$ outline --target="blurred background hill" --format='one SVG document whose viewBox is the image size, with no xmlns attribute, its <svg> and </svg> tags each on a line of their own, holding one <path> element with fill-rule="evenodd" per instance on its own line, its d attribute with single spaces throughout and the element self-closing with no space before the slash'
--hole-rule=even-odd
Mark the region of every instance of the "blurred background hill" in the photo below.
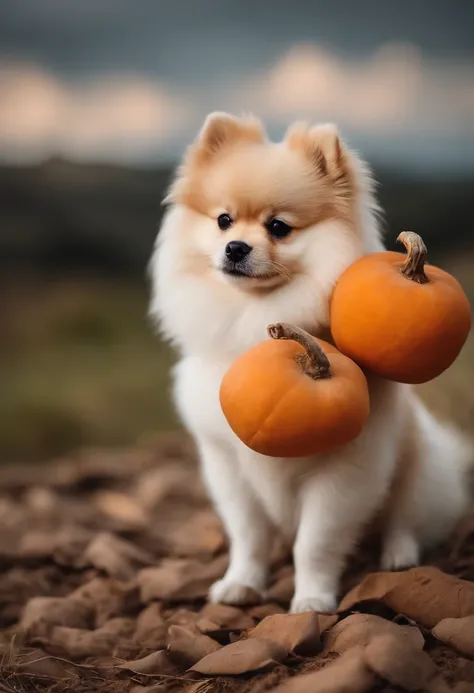
<svg viewBox="0 0 474 693">
<path fill-rule="evenodd" d="M 360 150 L 375 169 L 389 247 L 400 230 L 412 229 L 424 236 L 433 261 L 454 272 L 474 301 L 474 43 L 474 4 L 426 0 L 379 3 L 361 0 L 356 14 L 350 1 L 275 0 L 270 3 L 176 0 L 157 3 L 151 0 L 18 0 L 0 5 L 0 461 L 45 459 L 83 445 L 132 443 L 142 436 L 177 427 L 167 392 L 172 354 L 154 335 L 146 315 L 147 294 L 146 267 L 162 213 L 161 200 L 179 156 L 210 110 L 253 111 L 265 119 L 271 136 L 280 137 L 291 120 L 336 121 L 351 145 Z M 433 408 L 470 430 L 474 415 L 474 348 L 471 341 L 452 370 L 421 390 Z"/>
</svg>

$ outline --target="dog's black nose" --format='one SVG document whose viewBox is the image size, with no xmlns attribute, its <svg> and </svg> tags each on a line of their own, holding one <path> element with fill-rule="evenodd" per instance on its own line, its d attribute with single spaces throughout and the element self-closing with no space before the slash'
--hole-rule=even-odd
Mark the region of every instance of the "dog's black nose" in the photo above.
<svg viewBox="0 0 474 693">
<path fill-rule="evenodd" d="M 229 242 L 226 247 L 225 252 L 228 259 L 236 263 L 240 261 L 247 255 L 252 251 L 252 247 L 246 243 L 242 241 L 238 241 L 234 240 Z"/>
</svg>

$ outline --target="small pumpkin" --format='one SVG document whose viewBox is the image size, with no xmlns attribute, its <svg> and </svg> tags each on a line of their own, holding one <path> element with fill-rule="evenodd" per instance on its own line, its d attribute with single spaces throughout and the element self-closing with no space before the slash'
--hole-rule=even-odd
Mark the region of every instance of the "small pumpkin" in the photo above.
<svg viewBox="0 0 474 693">
<path fill-rule="evenodd" d="M 338 348 L 362 367 L 390 380 L 413 384 L 426 382 L 438 376 L 454 362 L 468 337 L 471 322 L 469 302 L 457 280 L 450 274 L 434 266 L 426 265 L 427 248 L 420 236 L 412 232 L 402 232 L 397 240 L 405 245 L 407 255 L 395 252 L 380 252 L 361 258 L 347 269 L 336 284 L 331 303 L 331 331 Z"/>
<path fill-rule="evenodd" d="M 285 323 L 278 323 L 267 327 L 271 339 L 260 343 L 243 354 L 234 362 L 223 378 L 220 390 L 220 401 L 223 412 L 234 433 L 251 449 L 262 454 L 277 457 L 299 457 L 325 452 L 348 443 L 358 436 L 366 423 L 370 407 L 367 381 L 360 368 L 326 341 L 314 338 L 303 330 Z"/>
</svg>

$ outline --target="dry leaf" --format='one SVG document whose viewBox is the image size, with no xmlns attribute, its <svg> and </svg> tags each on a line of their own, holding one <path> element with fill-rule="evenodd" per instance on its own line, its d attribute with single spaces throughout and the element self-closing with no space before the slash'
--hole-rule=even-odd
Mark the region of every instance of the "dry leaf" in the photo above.
<svg viewBox="0 0 474 693">
<path fill-rule="evenodd" d="M 318 652 L 321 648 L 321 626 L 319 613 L 311 612 L 306 613 L 290 614 L 268 616 L 249 633 L 249 638 L 260 638 L 273 641 L 278 644 L 289 652 L 294 651 L 298 654 L 309 656 Z"/>
<path fill-rule="evenodd" d="M 439 622 L 432 631 L 434 636 L 439 640 L 448 645 L 454 648 L 463 654 L 474 659 L 474 615 L 461 618 L 446 618 Z"/>
<path fill-rule="evenodd" d="M 394 610 L 405 614 L 430 629 L 445 618 L 459 618 L 474 614 L 474 583 L 448 575 L 433 567 L 419 567 L 402 572 L 388 573 L 383 572 L 370 574 L 358 585 L 345 596 L 340 605 L 340 611 L 350 609 L 364 600 L 380 600 L 387 604 Z"/>
<path fill-rule="evenodd" d="M 194 683 L 184 689 L 182 689 L 183 693 L 212 693 L 218 690 L 215 685 L 220 686 L 215 680 L 210 679 L 206 679 Z"/>
<path fill-rule="evenodd" d="M 143 569 L 139 573 L 137 577 L 142 602 L 147 602 L 154 599 L 175 600 L 193 600 L 206 597 L 210 585 L 224 573 L 228 561 L 225 556 L 221 556 L 209 563 L 205 564 L 190 560 L 182 559 L 165 559 L 159 567 Z"/>
<path fill-rule="evenodd" d="M 286 610 L 277 604 L 273 603 L 264 603 L 266 604 L 257 605 L 248 610 L 248 615 L 257 620 L 262 620 L 268 616 L 278 614 L 282 614 L 286 613 Z"/>
<path fill-rule="evenodd" d="M 181 494 L 185 493 L 188 496 L 200 484 L 196 484 L 196 479 L 191 472 L 179 466 L 173 464 L 168 466 L 149 470 L 140 476 L 135 493 L 138 504 L 147 510 L 151 510 L 156 507 L 166 499 L 175 494 Z"/>
<path fill-rule="evenodd" d="M 216 515 L 210 510 L 203 510 L 192 515 L 186 522 L 182 523 L 167 535 L 173 547 L 174 553 L 178 556 L 193 556 L 201 554 L 215 554 L 224 546 L 224 536 L 221 524 Z"/>
<path fill-rule="evenodd" d="M 44 633 L 34 640 L 44 645 L 46 649 L 59 653 L 64 653 L 72 659 L 77 660 L 87 657 L 109 655 L 113 653 L 120 638 L 127 638 L 131 636 L 135 625 L 132 619 L 116 618 L 110 620 L 102 627 L 95 630 L 84 630 L 60 626 L 49 626 L 44 629 Z"/>
<path fill-rule="evenodd" d="M 142 550 L 136 547 L 132 544 L 106 532 L 102 532 L 93 539 L 87 548 L 85 554 L 85 558 L 96 568 L 105 572 L 110 576 L 125 581 L 131 579 L 134 575 L 138 567 L 151 565 L 155 562 L 151 556 Z"/>
<path fill-rule="evenodd" d="M 89 529 L 85 530 L 84 528 L 72 525 L 68 525 L 58 530 L 54 538 L 54 550 L 53 557 L 55 562 L 61 565 L 70 566 L 80 570 L 88 565 L 84 555 L 85 550 L 93 535 Z M 68 501 L 67 506 L 67 512 L 70 513 L 70 506 Z"/>
<path fill-rule="evenodd" d="M 236 675 L 243 674 L 273 666 L 282 661 L 287 655 L 287 650 L 276 643 L 265 640 L 251 639 L 247 640 L 240 640 L 223 647 L 216 652 L 206 656 L 190 669 L 205 675 Z"/>
<path fill-rule="evenodd" d="M 228 629 L 223 629 L 216 623 L 204 617 L 196 619 L 195 625 L 198 631 L 203 634 L 219 633 L 223 631 L 227 633 Z"/>
<path fill-rule="evenodd" d="M 164 649 L 166 642 L 166 635 L 168 627 L 161 613 L 161 604 L 154 602 L 149 605 L 137 616 L 136 627 L 134 638 L 136 642 L 151 649 Z"/>
<path fill-rule="evenodd" d="M 197 662 L 206 656 L 218 651 L 222 647 L 215 640 L 199 632 L 195 627 L 189 628 L 177 625 L 170 625 L 167 638 L 168 647 L 168 651 L 179 659 L 184 661 L 189 665 Z"/>
<path fill-rule="evenodd" d="M 241 630 L 250 628 L 255 625 L 253 619 L 241 609 L 233 606 L 222 604 L 207 603 L 200 611 L 200 616 L 218 625 L 219 628 Z"/>
<path fill-rule="evenodd" d="M 198 612 L 183 608 L 178 608 L 170 613 L 166 611 L 166 621 L 168 625 L 178 625 L 186 627 L 193 627 L 196 623 L 199 618 L 199 614 Z"/>
<path fill-rule="evenodd" d="M 29 630 L 40 622 L 53 625 L 65 625 L 72 628 L 80 628 L 85 629 L 89 628 L 92 622 L 93 612 L 90 606 L 81 601 L 70 598 L 40 597 L 34 597 L 26 603 L 19 626 L 21 630 Z"/>
<path fill-rule="evenodd" d="M 422 649 L 424 645 L 424 639 L 418 628 L 410 626 L 402 626 L 375 615 L 359 614 L 353 614 L 336 624 L 325 636 L 325 652 L 336 652 L 340 654 L 358 645 L 367 646 L 373 638 L 380 635 L 388 634 L 407 642 L 413 649 Z"/>
<path fill-rule="evenodd" d="M 57 510 L 58 502 L 58 497 L 51 489 L 43 487 L 33 486 L 27 490 L 24 496 L 24 502 L 34 511 L 41 515 L 49 516 L 53 515 L 55 510 Z"/>
<path fill-rule="evenodd" d="M 286 605 L 290 603 L 294 593 L 294 577 L 292 573 L 281 578 L 271 586 L 267 593 L 268 600 Z"/>
<path fill-rule="evenodd" d="M 458 687 L 451 688 L 442 677 L 439 675 L 432 679 L 428 682 L 424 690 L 428 693 L 455 693 Z M 397 686 L 397 691 L 401 690 Z M 472 690 L 471 693 L 474 693 Z"/>
<path fill-rule="evenodd" d="M 172 662 L 168 654 L 165 650 L 161 650 L 152 653 L 138 660 L 124 662 L 117 666 L 119 668 L 128 670 L 139 674 L 152 675 L 164 674 L 169 675 L 173 675 L 179 673 L 180 669 L 174 662 Z"/>
<path fill-rule="evenodd" d="M 365 662 L 364 651 L 363 647 L 356 647 L 314 673 L 305 674 L 293 677 L 274 689 L 272 693 L 314 693 L 350 693 L 366 693 L 371 692 L 376 679 L 374 675 Z"/>
<path fill-rule="evenodd" d="M 138 603 L 138 595 L 135 591 L 128 588 L 122 583 L 113 578 L 105 577 L 97 577 L 86 583 L 77 589 L 71 594 L 71 598 L 83 603 L 93 610 L 95 615 L 94 620 L 94 624 L 96 628 L 100 627 L 113 617 L 126 613 L 134 611 Z"/>
<path fill-rule="evenodd" d="M 43 650 L 37 649 L 33 649 L 16 657 L 12 671 L 16 671 L 24 674 L 28 674 L 33 676 L 48 677 L 52 679 L 65 679 L 74 678 L 79 676 L 80 670 L 71 662 L 60 660 L 53 656 L 46 654 Z"/>
<path fill-rule="evenodd" d="M 128 495 L 116 491 L 102 490 L 95 494 L 93 500 L 100 511 L 114 520 L 120 521 L 132 529 L 139 529 L 144 527 L 147 522 L 147 517 L 142 507 Z"/>
<path fill-rule="evenodd" d="M 55 532 L 33 529 L 28 531 L 20 538 L 18 552 L 21 557 L 39 559 L 52 558 L 57 564 L 71 566 L 80 569 L 86 566 L 87 562 L 84 557 L 84 551 L 92 536 L 91 532 L 78 527 L 66 526 Z"/>
<path fill-rule="evenodd" d="M 18 550 L 19 555 L 26 558 L 43 559 L 49 558 L 54 554 L 55 538 L 50 532 L 32 529 L 24 534 L 21 538 L 19 543 Z"/>
<path fill-rule="evenodd" d="M 410 642 L 391 635 L 381 635 L 374 638 L 365 649 L 365 657 L 367 663 L 375 673 L 393 685 L 408 691 L 416 691 L 424 689 L 429 680 L 434 678 L 439 670 L 424 650 L 414 649 Z"/>
</svg>

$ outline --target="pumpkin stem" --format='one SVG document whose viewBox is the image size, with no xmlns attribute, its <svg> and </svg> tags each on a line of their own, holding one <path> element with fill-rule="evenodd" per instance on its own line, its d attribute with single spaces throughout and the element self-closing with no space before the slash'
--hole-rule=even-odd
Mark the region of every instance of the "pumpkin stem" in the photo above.
<svg viewBox="0 0 474 693">
<path fill-rule="evenodd" d="M 268 326 L 267 330 L 270 337 L 274 339 L 292 340 L 297 342 L 305 349 L 306 354 L 301 356 L 299 360 L 305 373 L 313 379 L 331 378 L 330 364 L 328 359 L 322 348 L 312 336 L 304 330 L 298 327 L 285 323 L 277 323 Z"/>
<path fill-rule="evenodd" d="M 397 241 L 402 243 L 405 247 L 407 251 L 407 257 L 400 271 L 403 276 L 411 280 L 421 284 L 428 283 L 429 279 L 424 271 L 424 267 L 427 255 L 427 249 L 425 244 L 420 236 L 413 232 L 406 231 L 399 234 Z"/>
</svg>

